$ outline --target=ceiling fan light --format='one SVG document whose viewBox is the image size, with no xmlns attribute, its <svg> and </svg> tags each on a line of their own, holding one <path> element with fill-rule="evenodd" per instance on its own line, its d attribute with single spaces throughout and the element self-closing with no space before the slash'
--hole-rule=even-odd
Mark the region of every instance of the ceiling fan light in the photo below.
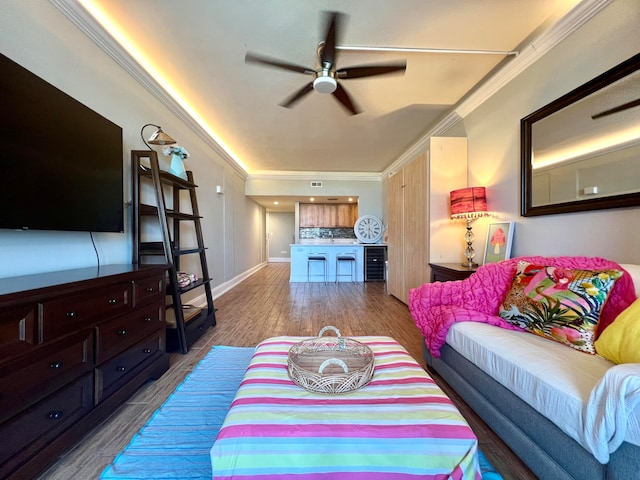
<svg viewBox="0 0 640 480">
<path fill-rule="evenodd" d="M 332 93 L 336 90 L 337 86 L 337 82 L 334 77 L 326 76 L 318 76 L 313 82 L 313 87 L 316 92 L 326 94 Z"/>
</svg>

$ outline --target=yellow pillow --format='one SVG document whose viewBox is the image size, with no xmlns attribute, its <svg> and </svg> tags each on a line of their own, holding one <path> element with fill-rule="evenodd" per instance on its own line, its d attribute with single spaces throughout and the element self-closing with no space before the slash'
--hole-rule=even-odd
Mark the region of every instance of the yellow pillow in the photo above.
<svg viewBox="0 0 640 480">
<path fill-rule="evenodd" d="M 595 343 L 595 347 L 598 354 L 617 364 L 626 363 L 640 363 L 640 297 L 616 317 L 615 321 L 606 328 Z"/>
</svg>

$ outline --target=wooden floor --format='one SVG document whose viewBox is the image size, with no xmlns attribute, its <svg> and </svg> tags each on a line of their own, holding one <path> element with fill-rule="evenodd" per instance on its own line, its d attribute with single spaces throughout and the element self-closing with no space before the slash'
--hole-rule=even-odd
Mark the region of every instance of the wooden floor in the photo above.
<svg viewBox="0 0 640 480">
<path fill-rule="evenodd" d="M 423 365 L 421 336 L 413 321 L 406 305 L 385 293 L 383 283 L 343 283 L 326 285 L 322 283 L 289 283 L 289 263 L 274 263 L 265 267 L 215 301 L 218 325 L 207 332 L 190 350 L 187 355 L 171 354 L 171 368 L 159 380 L 147 383 L 134 396 L 103 424 L 91 432 L 77 445 L 41 476 L 41 480 L 97 479 L 102 471 L 129 442 L 132 437 L 147 421 L 153 413 L 209 350 L 213 345 L 254 346 L 263 339 L 279 335 L 316 336 L 323 326 L 334 325 L 346 336 L 371 335 L 385 335 L 394 337 Z M 531 480 L 536 478 L 526 467 L 440 378 L 431 374 L 458 406 L 479 438 L 480 447 L 488 459 L 505 479 Z"/>
</svg>

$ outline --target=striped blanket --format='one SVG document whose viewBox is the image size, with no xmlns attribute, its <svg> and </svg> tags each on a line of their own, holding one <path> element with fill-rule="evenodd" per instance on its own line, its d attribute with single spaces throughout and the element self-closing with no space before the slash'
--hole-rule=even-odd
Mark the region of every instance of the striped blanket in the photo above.
<svg viewBox="0 0 640 480">
<path fill-rule="evenodd" d="M 465 420 L 450 400 L 402 346 L 390 337 L 367 336 L 355 338 L 371 347 L 375 356 L 374 374 L 370 383 L 357 391 L 333 396 L 308 392 L 291 381 L 287 372 L 287 355 L 290 347 L 304 338 L 300 337 L 276 337 L 268 339 L 258 345 L 239 389 L 211 451 L 212 471 L 214 480 L 323 479 L 411 480 L 416 479 L 480 479 L 477 439 Z"/>
</svg>

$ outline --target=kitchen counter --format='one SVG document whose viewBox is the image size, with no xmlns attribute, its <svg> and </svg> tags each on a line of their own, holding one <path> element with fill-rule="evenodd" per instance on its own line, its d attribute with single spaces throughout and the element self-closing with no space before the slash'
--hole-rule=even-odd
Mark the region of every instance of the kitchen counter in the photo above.
<svg viewBox="0 0 640 480">
<path fill-rule="evenodd" d="M 301 239 L 295 244 L 291 244 L 291 246 L 298 245 L 349 245 L 353 244 L 357 245 L 361 243 L 356 239 L 346 238 L 336 238 L 334 239 L 325 238 L 321 239 Z"/>
<path fill-rule="evenodd" d="M 291 267 L 290 282 L 324 282 L 323 273 L 323 266 L 321 262 L 312 262 L 309 266 L 309 279 L 307 275 L 307 256 L 312 255 L 324 255 L 327 259 L 327 282 L 336 282 L 336 257 L 340 255 L 352 255 L 356 258 L 355 271 L 355 281 L 360 282 L 364 281 L 364 244 L 351 240 L 348 244 L 340 241 L 349 239 L 334 239 L 333 243 L 328 239 L 322 239 L 307 243 L 301 243 L 291 244 Z M 340 264 L 338 282 L 350 282 L 350 266 L 347 261 Z"/>
</svg>

